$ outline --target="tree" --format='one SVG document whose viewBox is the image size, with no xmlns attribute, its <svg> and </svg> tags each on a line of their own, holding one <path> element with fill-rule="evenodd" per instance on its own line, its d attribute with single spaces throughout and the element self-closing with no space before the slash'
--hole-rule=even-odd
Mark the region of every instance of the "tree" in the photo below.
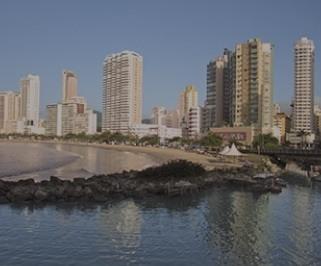
<svg viewBox="0 0 321 266">
<path fill-rule="evenodd" d="M 158 135 L 149 135 L 142 137 L 139 141 L 141 144 L 146 145 L 150 145 L 154 146 L 155 145 L 159 145 L 160 141 L 160 139 Z"/>
<path fill-rule="evenodd" d="M 113 141 L 117 143 L 121 143 L 126 141 L 127 139 L 127 137 L 121 133 L 119 132 L 114 132 L 116 133 L 112 133 L 111 136 L 111 141 Z"/>
<path fill-rule="evenodd" d="M 279 147 L 279 142 L 277 138 L 275 137 L 270 133 L 271 134 L 260 134 L 255 137 L 253 141 L 253 147 L 258 148 L 258 147 L 261 148 L 274 149 Z"/>
<path fill-rule="evenodd" d="M 169 144 L 170 143 L 181 143 L 182 139 L 181 137 L 177 136 L 175 137 L 174 137 L 170 139 L 167 140 Z"/>
<path fill-rule="evenodd" d="M 201 138 L 200 143 L 202 146 L 211 147 L 219 147 L 221 146 L 223 141 L 221 137 L 211 132 L 208 135 Z"/>
</svg>

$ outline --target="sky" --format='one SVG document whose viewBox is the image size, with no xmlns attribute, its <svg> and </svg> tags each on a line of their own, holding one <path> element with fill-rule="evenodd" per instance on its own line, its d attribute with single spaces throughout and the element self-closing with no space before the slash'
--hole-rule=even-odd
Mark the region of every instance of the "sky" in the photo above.
<svg viewBox="0 0 321 266">
<path fill-rule="evenodd" d="M 250 38 L 257 37 L 274 45 L 274 101 L 286 106 L 293 96 L 294 88 L 293 45 L 300 37 L 306 36 L 314 41 L 316 47 L 315 70 L 315 96 L 321 96 L 321 18 L 321 0 L 207 0 L 90 0 L 27 0 L 0 0 L 0 90 L 19 90 L 19 80 L 28 73 L 39 74 L 41 81 L 41 115 L 45 117 L 45 105 L 59 101 L 61 97 L 62 77 L 62 69 L 70 69 L 78 75 L 78 94 L 85 97 L 92 108 L 101 110 L 102 92 L 102 64 L 106 55 L 124 50 L 131 50 L 140 53 L 144 60 L 143 88 L 144 116 L 148 117 L 153 106 L 165 106 L 173 109 L 177 104 L 179 94 L 187 84 L 194 84 L 199 90 L 200 105 L 206 98 L 206 66 L 210 60 L 220 55 L 224 48 L 234 49 L 236 43 L 246 42 Z"/>
</svg>

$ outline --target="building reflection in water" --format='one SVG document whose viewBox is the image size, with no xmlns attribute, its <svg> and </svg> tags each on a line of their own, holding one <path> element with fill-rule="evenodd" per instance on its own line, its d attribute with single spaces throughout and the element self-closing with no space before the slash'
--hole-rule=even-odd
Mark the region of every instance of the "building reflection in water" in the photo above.
<svg viewBox="0 0 321 266">
<path fill-rule="evenodd" d="M 218 193 L 213 193 L 208 199 L 208 209 L 205 215 L 208 225 L 208 243 L 212 249 L 216 251 L 219 258 L 220 264 L 239 265 L 256 265 L 266 263 L 264 260 L 267 254 L 269 245 L 269 238 L 267 233 L 268 213 L 267 207 L 269 199 L 267 195 L 262 195 L 258 198 L 254 198 L 252 193 L 225 191 L 222 190 Z"/>
<path fill-rule="evenodd" d="M 111 205 L 108 209 L 104 209 L 101 211 L 100 224 L 102 231 L 110 242 L 112 246 L 116 249 L 123 250 L 124 248 L 133 251 L 140 246 L 141 240 L 141 233 L 143 220 L 140 208 L 137 206 L 133 200 L 125 200 Z"/>
<path fill-rule="evenodd" d="M 321 251 L 321 250 L 318 250 L 320 244 L 313 240 L 319 226 L 321 215 L 317 215 L 320 217 L 313 217 L 313 213 L 314 214 L 318 213 L 314 209 L 319 209 L 319 214 L 321 209 L 321 205 L 317 206 L 315 204 L 315 194 L 310 191 L 305 189 L 306 188 L 298 187 L 292 191 L 288 204 L 289 206 L 288 210 L 291 214 L 291 219 L 288 219 L 287 224 L 287 235 L 289 236 L 291 245 L 284 247 L 285 252 L 291 253 L 291 255 L 295 258 L 295 262 L 300 265 L 313 265 L 313 260 L 311 256 L 311 263 L 305 257 L 304 259 L 298 254 L 290 251 L 294 250 L 300 250 L 305 254 L 309 254 L 312 256 L 317 253 Z"/>
</svg>

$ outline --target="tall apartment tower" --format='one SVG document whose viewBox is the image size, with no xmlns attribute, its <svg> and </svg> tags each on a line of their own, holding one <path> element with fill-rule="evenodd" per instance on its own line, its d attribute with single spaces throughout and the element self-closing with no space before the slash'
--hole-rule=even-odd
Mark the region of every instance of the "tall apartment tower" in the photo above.
<svg viewBox="0 0 321 266">
<path fill-rule="evenodd" d="M 62 88 L 62 102 L 66 102 L 72 98 L 77 96 L 77 79 L 76 74 L 68 70 L 64 70 L 63 72 L 62 83 L 63 81 Z"/>
<path fill-rule="evenodd" d="M 258 39 L 250 39 L 247 43 L 237 44 L 235 52 L 235 80 L 233 92 L 233 104 L 234 126 L 254 126 L 257 133 L 271 133 L 273 119 L 273 78 L 272 74 L 273 58 L 273 46 L 269 43 L 264 43 Z"/>
<path fill-rule="evenodd" d="M 190 108 L 194 107 L 198 107 L 198 92 L 195 86 L 191 85 L 187 85 L 185 89 L 180 95 L 179 104 L 179 109 L 181 120 L 182 120 L 187 117 L 189 112 Z"/>
<path fill-rule="evenodd" d="M 225 49 L 223 55 L 209 62 L 207 66 L 207 90 L 205 107 L 207 112 L 207 118 L 205 124 L 205 128 L 216 127 L 232 124 L 233 82 L 233 53 L 227 49 Z"/>
<path fill-rule="evenodd" d="M 12 133 L 16 132 L 16 130 L 17 122 L 21 115 L 21 98 L 20 94 L 12 91 L 1 91 L 0 94 L 0 133 Z"/>
<path fill-rule="evenodd" d="M 39 76 L 35 75 L 28 74 L 27 76 L 21 79 L 21 114 L 23 121 L 24 119 L 26 123 L 27 124 L 25 125 L 38 127 L 39 119 L 39 111 L 40 89 L 40 80 Z"/>
<path fill-rule="evenodd" d="M 315 47 L 313 41 L 305 37 L 304 37 L 296 42 L 294 50 L 295 56 L 295 95 L 294 99 L 293 120 L 293 125 L 294 131 L 304 131 L 310 133 L 314 131 L 313 115 L 314 97 L 314 53 Z"/>
<path fill-rule="evenodd" d="M 142 99 L 143 65 L 143 60 L 142 56 L 135 52 L 129 51 L 123 51 L 123 52 L 112 54 L 106 57 L 103 64 L 103 95 L 102 130 L 104 131 L 108 130 L 114 132 L 118 132 L 127 133 L 131 126 L 136 124 L 140 124 L 142 119 Z"/>
</svg>

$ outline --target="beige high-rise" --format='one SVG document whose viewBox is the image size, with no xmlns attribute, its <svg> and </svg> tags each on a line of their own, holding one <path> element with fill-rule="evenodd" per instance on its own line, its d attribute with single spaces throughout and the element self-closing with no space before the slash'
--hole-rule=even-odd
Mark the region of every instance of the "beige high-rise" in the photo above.
<svg viewBox="0 0 321 266">
<path fill-rule="evenodd" d="M 62 102 L 66 102 L 74 97 L 78 96 L 77 95 L 77 78 L 74 72 L 68 70 L 64 70 L 63 73 L 62 78 L 63 82 L 62 87 Z"/>
<path fill-rule="evenodd" d="M 12 133 L 16 132 L 16 127 L 18 119 L 21 117 L 21 95 L 18 93 L 11 91 L 2 91 L 4 92 L 0 92 L 0 132 L 3 133 Z"/>
<path fill-rule="evenodd" d="M 142 99 L 143 65 L 143 58 L 138 53 L 130 51 L 125 51 L 110 55 L 105 58 L 103 66 L 103 96 L 102 129 L 103 131 L 110 130 L 108 131 L 117 132 L 128 133 L 131 126 L 136 124 L 140 124 L 142 119 Z"/>
<path fill-rule="evenodd" d="M 194 107 L 198 107 L 198 92 L 195 86 L 191 85 L 188 85 L 182 93 L 180 94 L 179 109 L 181 120 L 185 119 L 184 118 L 184 117 L 187 118 L 190 108 Z"/>
<path fill-rule="evenodd" d="M 313 112 L 314 100 L 314 51 L 315 49 L 313 41 L 303 36 L 295 45 L 294 51 L 295 53 L 295 93 L 293 115 L 293 127 L 295 132 L 303 131 L 307 133 L 311 133 L 314 132 Z"/>
<path fill-rule="evenodd" d="M 235 54 L 235 82 L 233 111 L 234 119 L 234 126 L 254 126 L 257 133 L 271 133 L 272 129 L 273 105 L 273 87 L 272 70 L 273 60 L 272 51 L 273 49 L 271 43 L 264 43 L 258 39 L 250 39 L 247 43 L 237 44 Z"/>
</svg>

